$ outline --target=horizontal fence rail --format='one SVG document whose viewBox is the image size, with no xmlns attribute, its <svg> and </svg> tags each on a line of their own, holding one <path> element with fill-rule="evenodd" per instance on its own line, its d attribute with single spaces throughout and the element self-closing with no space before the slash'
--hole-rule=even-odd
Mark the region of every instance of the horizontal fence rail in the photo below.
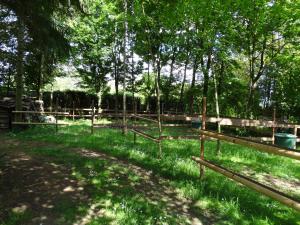
<svg viewBox="0 0 300 225">
<path fill-rule="evenodd" d="M 158 140 L 160 139 L 156 138 L 155 137 L 140 131 L 135 129 L 132 129 L 131 131 L 139 135 L 140 136 L 141 136 L 145 138 L 153 141 L 158 143 L 160 141 Z"/>
<path fill-rule="evenodd" d="M 33 111 L 12 111 L 12 113 L 17 114 L 41 114 L 41 115 L 43 114 L 58 115 L 67 116 L 71 114 L 64 112 L 49 112 Z"/>
<path fill-rule="evenodd" d="M 132 116 L 138 119 L 143 120 L 154 123 L 158 123 L 158 121 L 153 119 L 151 119 L 144 117 L 136 115 Z"/>
<path fill-rule="evenodd" d="M 71 125 L 68 123 L 51 123 L 35 122 L 12 122 L 13 125 L 59 125 L 57 126 L 64 125 Z"/>
<path fill-rule="evenodd" d="M 215 164 L 206 160 L 196 157 L 192 157 L 193 160 L 198 163 L 207 167 L 216 172 L 220 173 L 225 176 L 242 184 L 257 191 L 286 205 L 300 212 L 300 202 L 297 200 L 281 192 L 258 182 L 247 177 L 229 170 L 221 166 Z"/>
<path fill-rule="evenodd" d="M 210 131 L 203 130 L 199 130 L 200 134 L 210 137 L 229 142 L 241 145 L 248 147 L 251 147 L 263 152 L 271 153 L 277 155 L 283 156 L 295 159 L 300 160 L 300 151 L 293 150 L 275 146 L 273 145 L 269 145 L 253 141 L 247 139 L 230 136 Z"/>
</svg>

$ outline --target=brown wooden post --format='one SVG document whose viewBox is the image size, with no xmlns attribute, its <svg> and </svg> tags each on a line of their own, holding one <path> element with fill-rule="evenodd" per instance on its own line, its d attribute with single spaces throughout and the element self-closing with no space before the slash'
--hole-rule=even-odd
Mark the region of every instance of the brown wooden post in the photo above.
<svg viewBox="0 0 300 225">
<path fill-rule="evenodd" d="M 56 102 L 55 115 L 55 128 L 56 134 L 58 131 L 58 120 L 57 116 L 58 104 L 58 98 L 56 98 Z"/>
<path fill-rule="evenodd" d="M 206 128 L 206 97 L 203 97 L 202 108 L 202 123 L 201 130 L 205 130 Z M 200 138 L 201 138 L 200 155 L 200 157 L 203 161 L 204 159 L 204 150 L 205 140 L 205 136 L 201 134 Z M 204 174 L 204 166 L 202 165 L 200 165 L 200 178 L 203 178 Z"/>
<path fill-rule="evenodd" d="M 92 108 L 91 123 L 91 134 L 95 133 L 94 132 L 94 116 L 95 110 L 94 105 L 94 101 L 92 101 Z"/>
<path fill-rule="evenodd" d="M 276 124 L 276 108 L 274 108 L 273 111 L 273 120 L 272 135 L 272 144 L 275 144 L 275 138 L 276 126 L 275 128 Z"/>
</svg>

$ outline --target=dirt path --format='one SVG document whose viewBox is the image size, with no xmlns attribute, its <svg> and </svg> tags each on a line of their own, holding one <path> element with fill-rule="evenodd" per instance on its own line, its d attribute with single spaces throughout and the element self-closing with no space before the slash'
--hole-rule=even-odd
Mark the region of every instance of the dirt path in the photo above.
<svg viewBox="0 0 300 225">
<path fill-rule="evenodd" d="M 60 204 L 66 204 L 71 206 L 81 204 L 88 204 L 91 208 L 83 215 L 79 215 L 72 224 L 77 225 L 81 225 L 88 224 L 93 217 L 97 217 L 105 215 L 105 211 L 91 202 L 87 186 L 72 177 L 72 169 L 60 164 L 57 164 L 49 158 L 32 156 L 26 153 L 26 149 L 49 146 L 50 144 L 35 142 L 22 142 L 7 138 L 0 138 L 0 222 L 11 215 L 12 212 L 19 213 L 30 211 L 31 219 L 27 222 L 22 224 L 41 224 L 45 225 L 60 224 L 70 224 L 60 216 L 61 212 L 55 209 L 60 207 Z M 65 149 L 78 154 L 85 158 L 100 158 L 108 162 L 109 165 L 116 165 L 128 169 L 134 173 L 140 178 L 138 182 L 132 183 L 128 178 L 126 174 L 114 174 L 114 176 L 122 178 L 131 188 L 145 197 L 149 203 L 154 204 L 162 201 L 165 205 L 165 209 L 169 214 L 183 216 L 186 220 L 187 224 L 209 224 L 213 223 L 213 218 L 209 215 L 195 215 L 192 209 L 194 204 L 189 200 L 182 197 L 178 192 L 168 185 L 168 181 L 160 177 L 155 175 L 151 172 L 129 163 L 107 155 L 98 152 L 79 148 L 74 149 Z"/>
<path fill-rule="evenodd" d="M 62 202 L 69 202 L 69 204 L 75 204 L 88 201 L 88 197 L 84 191 L 85 187 L 70 176 L 71 172 L 69 168 L 56 164 L 48 160 L 38 159 L 26 154 L 24 150 L 31 147 L 33 143 L 23 143 L 8 139 L 1 139 L 0 153 L 5 154 L 0 160 L 0 222 L 12 214 L 10 213 L 20 214 L 30 212 L 31 221 L 23 224 L 41 224 L 45 225 L 62 224 L 65 222 L 60 220 L 53 208 Z M 35 142 L 35 147 L 38 146 Z"/>
</svg>

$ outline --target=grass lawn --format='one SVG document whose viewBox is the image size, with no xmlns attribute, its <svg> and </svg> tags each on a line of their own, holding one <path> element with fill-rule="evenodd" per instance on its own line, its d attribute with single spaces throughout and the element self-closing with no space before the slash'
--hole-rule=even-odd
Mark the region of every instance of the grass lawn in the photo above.
<svg viewBox="0 0 300 225">
<path fill-rule="evenodd" d="M 62 215 L 60 219 L 62 224 L 67 224 L 66 220 L 73 223 L 78 215 L 87 215 L 92 206 L 105 209 L 101 215 L 93 216 L 87 224 L 93 225 L 104 224 L 188 224 L 186 217 L 191 216 L 197 218 L 204 223 L 229 224 L 300 224 L 300 214 L 295 211 L 273 200 L 234 182 L 214 172 L 207 169 L 203 180 L 199 180 L 199 166 L 191 160 L 191 156 L 199 156 L 200 142 L 195 140 L 162 141 L 163 154 L 161 159 L 158 158 L 158 148 L 156 144 L 141 137 L 137 137 L 137 143 L 133 144 L 133 135 L 130 131 L 127 136 L 123 136 L 120 130 L 106 129 L 95 129 L 94 135 L 90 134 L 90 121 L 76 121 L 73 126 L 60 127 L 57 135 L 54 128 L 49 126 L 41 127 L 33 127 L 24 131 L 10 133 L 8 137 L 23 141 L 36 141 L 50 144 L 47 146 L 39 146 L 27 149 L 28 153 L 37 157 L 47 157 L 59 165 L 63 165 L 72 169 L 72 178 L 87 185 L 89 192 L 90 200 L 89 204 L 71 205 L 64 201 L 52 210 L 58 210 Z M 257 180 L 274 187 L 300 200 L 299 182 L 300 178 L 300 165 L 298 161 L 263 153 L 256 150 L 222 142 L 222 156 L 216 156 L 216 141 L 207 141 L 205 147 L 205 154 L 206 158 L 232 170 L 253 177 Z M 100 157 L 85 157 L 77 153 L 67 150 L 76 148 L 91 150 L 118 158 L 152 173 L 159 178 L 164 179 L 164 184 L 179 194 L 175 200 L 168 195 L 168 189 L 161 190 L 158 185 L 151 186 L 151 182 L 145 183 L 145 173 L 140 173 L 123 163 L 115 165 Z M 187 215 L 177 211 L 185 202 L 189 200 L 190 210 Z M 18 224 L 17 215 L 12 215 L 10 220 L 3 224 Z M 168 127 L 164 135 L 172 133 Z M 152 200 L 152 196 L 159 196 L 159 199 Z M 157 193 L 151 194 L 156 189 Z M 31 216 L 25 215 L 25 219 Z"/>
</svg>

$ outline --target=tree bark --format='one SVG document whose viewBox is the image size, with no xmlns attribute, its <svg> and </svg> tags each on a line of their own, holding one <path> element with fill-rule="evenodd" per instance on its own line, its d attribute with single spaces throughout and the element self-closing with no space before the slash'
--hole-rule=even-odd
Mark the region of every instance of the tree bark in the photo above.
<svg viewBox="0 0 300 225">
<path fill-rule="evenodd" d="M 176 57 L 176 50 L 174 49 L 172 54 L 170 68 L 170 72 L 168 82 L 168 88 L 165 99 L 166 101 L 166 107 L 164 108 L 169 109 L 170 107 L 169 101 L 170 99 L 170 87 L 172 86 L 172 82 L 174 78 L 173 74 L 175 61 Z"/>
<path fill-rule="evenodd" d="M 190 108 L 189 106 L 190 110 L 189 109 L 191 115 L 192 114 L 194 113 L 194 107 L 193 109 L 194 103 L 194 91 L 196 78 L 196 74 L 198 67 L 198 63 L 197 56 L 194 60 L 192 76 L 192 80 L 190 90 L 190 95 L 189 102 Z"/>
<path fill-rule="evenodd" d="M 45 71 L 45 53 L 43 52 L 41 53 L 40 66 L 39 80 L 38 85 L 38 100 L 42 101 L 43 99 L 43 91 L 42 93 L 43 83 Z"/>
<path fill-rule="evenodd" d="M 149 112 L 150 112 L 150 102 L 151 96 L 150 93 L 147 97 L 146 111 Z M 148 80 L 148 84 L 150 84 L 150 62 L 148 62 L 147 75 Z"/>
<path fill-rule="evenodd" d="M 50 97 L 50 112 L 54 111 L 53 110 L 53 84 L 51 84 L 51 88 Z"/>
<path fill-rule="evenodd" d="M 23 77 L 24 69 L 23 65 L 24 55 L 24 25 L 20 18 L 21 17 L 18 17 L 17 26 L 18 24 L 17 42 L 18 40 L 17 53 L 16 78 L 15 83 L 16 81 L 16 111 L 22 111 L 22 105 L 23 85 Z M 21 122 L 22 118 L 21 114 L 16 114 L 16 118 L 15 118 L 17 122 Z"/>
<path fill-rule="evenodd" d="M 135 112 L 136 106 L 135 91 L 135 79 L 134 64 L 134 56 L 133 45 L 131 45 L 131 71 L 132 87 L 132 102 L 133 100 L 132 108 L 132 112 Z"/>
<path fill-rule="evenodd" d="M 205 65 L 204 67 L 204 61 L 203 57 L 201 57 L 201 61 L 202 71 L 204 75 L 203 92 L 203 96 L 206 97 L 207 97 L 208 93 L 209 79 L 209 75 L 211 67 L 211 60 L 212 54 L 211 56 L 211 51 L 208 52 L 206 67 Z"/>
<path fill-rule="evenodd" d="M 127 66 L 127 36 L 128 30 L 127 13 L 127 0 L 124 0 L 124 12 L 125 16 L 124 25 L 124 51 L 123 55 L 124 63 L 124 69 L 123 86 L 123 134 L 125 135 L 127 134 L 127 130 L 126 105 L 126 84 Z"/>
<path fill-rule="evenodd" d="M 10 65 L 8 71 L 8 75 L 7 86 L 6 95 L 9 96 L 11 81 L 11 67 Z"/>
<path fill-rule="evenodd" d="M 216 76 L 214 72 L 213 71 L 213 75 L 214 87 L 215 103 L 215 104 L 217 120 L 218 121 L 217 124 L 217 132 L 220 133 L 221 133 L 220 117 L 219 102 L 219 98 L 217 82 Z M 221 143 L 219 139 L 217 141 L 217 155 L 219 155 L 221 151 Z"/>
<path fill-rule="evenodd" d="M 119 91 L 119 73 L 118 66 L 117 62 L 118 64 L 118 59 L 116 55 L 116 53 L 113 54 L 115 54 L 114 59 L 115 57 L 114 66 L 114 70 L 115 86 L 115 113 L 118 113 L 119 99 L 118 101 Z"/>
<path fill-rule="evenodd" d="M 181 87 L 180 96 L 179 102 L 177 103 L 176 112 L 176 114 L 179 108 L 179 104 L 181 106 L 180 109 L 182 111 L 184 111 L 184 104 L 182 104 L 183 96 L 184 92 L 184 88 L 186 80 L 187 68 L 189 61 L 188 57 L 185 62 L 184 71 L 184 75 Z"/>
<path fill-rule="evenodd" d="M 160 59 L 158 56 L 157 65 L 157 69 L 156 73 L 157 75 L 155 85 L 156 83 L 156 91 L 157 109 L 157 116 L 158 124 L 159 134 L 159 138 L 162 134 L 161 116 L 160 99 L 160 80 L 161 64 Z M 160 158 L 162 155 L 161 142 L 159 140 L 159 152 Z"/>
</svg>

